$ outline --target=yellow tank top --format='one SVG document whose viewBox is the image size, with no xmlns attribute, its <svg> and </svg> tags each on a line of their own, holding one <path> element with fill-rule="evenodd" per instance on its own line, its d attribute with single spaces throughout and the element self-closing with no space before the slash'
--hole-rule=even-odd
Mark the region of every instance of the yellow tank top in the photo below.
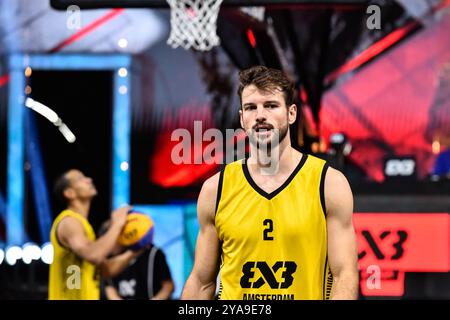
<svg viewBox="0 0 450 320">
<path fill-rule="evenodd" d="M 67 249 L 60 244 L 56 234 L 56 228 L 62 219 L 69 216 L 74 218 L 80 221 L 89 240 L 95 241 L 96 237 L 92 227 L 86 218 L 75 212 L 68 210 L 63 210 L 57 217 L 53 223 L 50 236 L 54 251 L 54 256 L 52 264 L 50 265 L 49 278 L 49 284 L 48 288 L 49 300 L 97 300 L 100 298 L 99 281 L 99 275 L 96 266 L 80 258 L 72 251 Z"/>
<path fill-rule="evenodd" d="M 220 175 L 216 209 L 215 223 L 222 249 L 222 260 L 220 275 L 219 299 L 250 300 L 298 300 L 309 299 L 320 300 L 329 298 L 332 284 L 332 278 L 327 261 L 327 233 L 324 197 L 324 178 L 328 166 L 325 161 L 316 157 L 304 154 L 299 164 L 283 185 L 272 193 L 267 193 L 258 187 L 251 177 L 245 162 L 241 160 L 226 165 Z"/>
</svg>

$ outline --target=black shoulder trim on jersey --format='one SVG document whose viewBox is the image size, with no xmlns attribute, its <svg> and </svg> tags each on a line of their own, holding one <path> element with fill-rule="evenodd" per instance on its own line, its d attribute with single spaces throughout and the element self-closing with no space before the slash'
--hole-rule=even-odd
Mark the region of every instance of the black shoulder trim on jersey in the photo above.
<svg viewBox="0 0 450 320">
<path fill-rule="evenodd" d="M 221 198 L 223 182 L 223 178 L 225 169 L 225 165 L 220 172 L 218 186 L 216 201 L 215 212 L 215 216 L 217 213 L 217 212 L 219 204 Z"/>
<path fill-rule="evenodd" d="M 328 272 L 326 282 L 327 282 L 326 285 L 325 300 L 329 300 L 331 299 L 331 295 L 334 279 L 332 274 L 329 270 Z"/>
<path fill-rule="evenodd" d="M 327 215 L 325 199 L 325 192 L 324 188 L 325 180 L 326 173 L 329 167 L 328 163 L 325 163 L 325 164 L 322 170 L 320 181 L 320 200 L 323 212 L 326 218 Z"/>
<path fill-rule="evenodd" d="M 326 290 L 327 274 L 327 270 L 328 258 L 326 255 L 325 264 L 323 278 L 323 300 L 326 300 Z"/>
</svg>

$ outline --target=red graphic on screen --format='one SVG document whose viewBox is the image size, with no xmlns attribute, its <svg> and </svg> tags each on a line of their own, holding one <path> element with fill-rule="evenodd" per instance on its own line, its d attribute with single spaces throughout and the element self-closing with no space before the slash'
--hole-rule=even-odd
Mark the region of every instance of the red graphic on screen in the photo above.
<svg viewBox="0 0 450 320">
<path fill-rule="evenodd" d="M 185 106 L 178 110 L 175 117 L 171 117 L 167 115 L 163 121 L 163 128 L 156 137 L 155 146 L 155 151 L 149 161 L 151 170 L 149 178 L 151 182 L 166 188 L 175 187 L 183 187 L 192 185 L 196 183 L 201 183 L 218 171 L 220 165 L 227 161 L 224 151 L 230 152 L 224 146 L 231 146 L 246 139 L 243 130 L 237 131 L 231 130 L 228 137 L 226 132 L 222 132 L 218 138 L 208 138 L 208 130 L 211 129 L 218 133 L 218 129 L 214 127 L 210 107 L 206 106 L 201 107 Z M 183 137 L 175 134 L 176 130 L 185 134 Z M 189 161 L 182 160 L 180 163 L 176 161 L 181 157 Z M 180 146 L 185 143 L 185 148 Z M 236 135 L 232 134 L 236 131 Z M 184 139 L 187 135 L 188 139 Z M 183 152 L 186 151 L 187 155 Z"/>
<path fill-rule="evenodd" d="M 327 143 L 331 134 L 341 132 L 347 135 L 353 147 L 350 157 L 353 162 L 365 170 L 370 179 L 379 182 L 384 181 L 383 164 L 384 158 L 389 155 L 404 156 L 414 156 L 418 164 L 417 172 L 420 179 L 424 178 L 432 172 L 437 154 L 450 146 L 450 38 L 447 33 L 450 28 L 450 15 L 444 15 L 441 20 L 419 31 L 394 48 L 378 57 L 358 71 L 348 79 L 344 79 L 324 95 L 320 116 L 320 128 L 322 137 Z M 434 152 L 432 146 L 435 141 Z"/>
<path fill-rule="evenodd" d="M 361 275 L 360 282 L 362 294 L 372 296 L 401 296 L 404 292 L 404 272 L 450 272 L 450 233 L 450 221 L 448 213 L 428 213 L 424 214 L 410 213 L 361 213 L 354 215 L 354 224 L 357 235 L 359 266 Z M 380 278 L 380 282 L 376 282 L 376 275 Z"/>
</svg>

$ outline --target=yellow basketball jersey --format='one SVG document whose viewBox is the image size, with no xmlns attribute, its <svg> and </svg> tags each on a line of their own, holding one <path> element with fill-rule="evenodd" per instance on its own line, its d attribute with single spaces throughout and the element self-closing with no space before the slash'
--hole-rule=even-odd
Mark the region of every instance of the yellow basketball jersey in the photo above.
<svg viewBox="0 0 450 320">
<path fill-rule="evenodd" d="M 258 187 L 249 174 L 248 168 L 243 159 L 226 165 L 220 176 L 215 223 L 222 249 L 222 262 L 220 273 L 219 299 L 250 300 L 295 300 L 312 299 L 317 300 L 328 299 L 331 291 L 332 279 L 327 260 L 327 233 L 324 197 L 324 177 L 328 167 L 325 161 L 310 155 L 304 154 L 299 164 L 283 185 L 271 193 L 266 192 Z"/>
<path fill-rule="evenodd" d="M 48 292 L 50 300 L 97 300 L 100 298 L 99 281 L 99 275 L 96 266 L 79 257 L 73 252 L 62 246 L 59 241 L 56 234 L 56 228 L 62 219 L 69 216 L 74 218 L 80 221 L 89 240 L 95 241 L 96 237 L 92 227 L 86 218 L 75 212 L 68 210 L 64 210 L 58 216 L 53 223 L 50 236 L 54 251 L 54 256 L 52 264 L 50 266 Z"/>
</svg>

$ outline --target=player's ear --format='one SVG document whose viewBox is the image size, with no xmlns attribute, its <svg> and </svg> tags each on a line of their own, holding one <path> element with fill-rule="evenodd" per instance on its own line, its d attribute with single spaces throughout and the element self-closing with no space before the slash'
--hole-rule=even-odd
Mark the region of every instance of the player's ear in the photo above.
<svg viewBox="0 0 450 320">
<path fill-rule="evenodd" d="M 65 189 L 63 193 L 64 197 L 70 200 L 74 199 L 76 195 L 75 192 L 76 191 L 72 188 L 69 188 Z"/>
<path fill-rule="evenodd" d="M 288 120 L 290 125 L 294 123 L 296 121 L 297 115 L 297 108 L 296 104 L 293 104 L 288 107 Z"/>
<path fill-rule="evenodd" d="M 244 129 L 243 120 L 243 115 L 242 108 L 241 106 L 239 110 L 240 122 L 241 128 Z"/>
</svg>

